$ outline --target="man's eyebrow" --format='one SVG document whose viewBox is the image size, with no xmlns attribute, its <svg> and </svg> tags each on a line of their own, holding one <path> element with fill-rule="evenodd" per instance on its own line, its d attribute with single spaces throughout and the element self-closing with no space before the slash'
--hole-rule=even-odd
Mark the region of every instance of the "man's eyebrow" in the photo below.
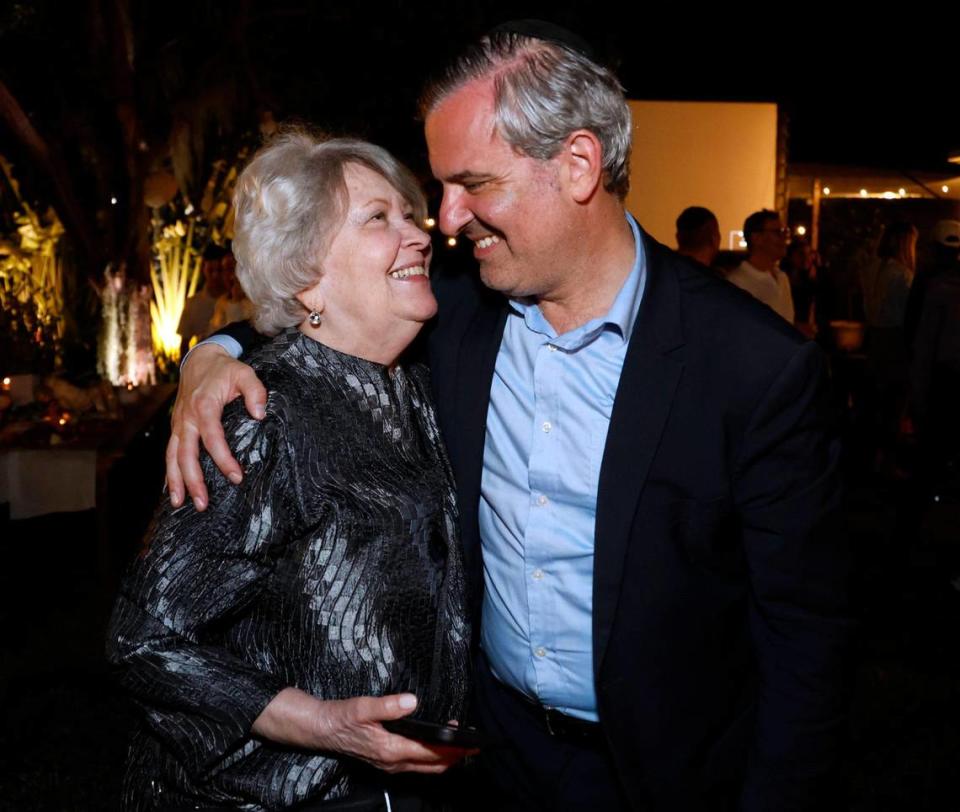
<svg viewBox="0 0 960 812">
<path fill-rule="evenodd" d="M 443 179 L 447 183 L 461 184 L 466 181 L 472 181 L 483 180 L 491 178 L 492 176 L 486 173 L 469 170 L 465 170 L 456 174 Z"/>
</svg>

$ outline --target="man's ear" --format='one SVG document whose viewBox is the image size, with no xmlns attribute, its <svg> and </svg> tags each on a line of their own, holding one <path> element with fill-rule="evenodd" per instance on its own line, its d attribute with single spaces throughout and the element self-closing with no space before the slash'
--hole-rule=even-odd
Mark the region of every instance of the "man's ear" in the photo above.
<svg viewBox="0 0 960 812">
<path fill-rule="evenodd" d="M 601 183 L 603 172 L 603 155 L 602 146 L 596 135 L 588 130 L 580 129 L 570 134 L 565 141 L 562 153 L 564 167 L 569 190 L 575 201 L 579 203 L 587 202 L 594 194 Z"/>
</svg>

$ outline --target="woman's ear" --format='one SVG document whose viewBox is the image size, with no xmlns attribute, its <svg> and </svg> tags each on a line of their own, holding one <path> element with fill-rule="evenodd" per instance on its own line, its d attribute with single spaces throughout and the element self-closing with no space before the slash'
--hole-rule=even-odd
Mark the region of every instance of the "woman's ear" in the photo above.
<svg viewBox="0 0 960 812">
<path fill-rule="evenodd" d="M 296 294 L 296 298 L 304 307 L 309 312 L 323 313 L 325 305 L 324 297 L 321 288 L 321 282 L 318 281 L 315 285 Z"/>
</svg>

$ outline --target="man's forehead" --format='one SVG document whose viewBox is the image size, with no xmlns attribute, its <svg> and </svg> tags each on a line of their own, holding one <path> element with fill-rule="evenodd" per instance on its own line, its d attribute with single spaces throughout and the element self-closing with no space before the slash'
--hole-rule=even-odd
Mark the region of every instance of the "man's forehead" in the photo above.
<svg viewBox="0 0 960 812">
<path fill-rule="evenodd" d="M 431 163 L 435 170 L 441 169 L 446 172 L 463 173 L 472 167 L 465 166 L 473 159 L 481 157 L 480 153 L 492 147 L 505 146 L 497 129 L 492 88 L 483 86 L 480 81 L 474 81 L 445 97 L 425 118 L 425 134 Z M 455 167 L 446 165 L 451 161 L 465 165 Z"/>
</svg>

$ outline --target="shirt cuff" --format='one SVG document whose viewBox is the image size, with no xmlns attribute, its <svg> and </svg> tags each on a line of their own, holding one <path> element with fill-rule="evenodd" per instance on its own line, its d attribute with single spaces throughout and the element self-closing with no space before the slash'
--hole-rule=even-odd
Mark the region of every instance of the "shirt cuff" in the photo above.
<svg viewBox="0 0 960 812">
<path fill-rule="evenodd" d="M 229 355 L 235 359 L 239 359 L 243 353 L 243 349 L 240 343 L 230 336 L 222 335 L 212 335 L 196 344 L 189 350 L 181 361 L 180 368 L 182 370 L 192 352 L 201 346 L 215 344 L 221 346 Z"/>
</svg>

